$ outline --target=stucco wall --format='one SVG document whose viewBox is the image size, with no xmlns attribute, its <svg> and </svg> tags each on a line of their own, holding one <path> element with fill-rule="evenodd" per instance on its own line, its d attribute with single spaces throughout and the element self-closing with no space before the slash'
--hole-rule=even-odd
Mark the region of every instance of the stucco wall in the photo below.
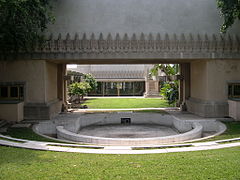
<svg viewBox="0 0 240 180">
<path fill-rule="evenodd" d="M 205 100 L 223 102 L 227 102 L 228 98 L 228 88 L 227 86 L 228 82 L 240 82 L 240 61 L 238 60 L 213 60 L 205 61 L 201 60 L 196 62 L 191 63 L 191 97 L 203 100 Z"/>
<path fill-rule="evenodd" d="M 46 102 L 52 101 L 57 99 L 57 64 L 46 62 L 46 67 L 45 65 L 46 71 L 45 77 L 46 85 Z"/>
<path fill-rule="evenodd" d="M 120 1 L 106 0 L 59 0 L 55 2 L 54 6 L 56 21 L 55 25 L 51 26 L 49 30 L 55 34 L 61 33 L 65 34 L 67 33 L 74 34 L 77 32 L 81 34 L 85 31 L 88 35 L 93 32 L 97 34 L 103 32 L 105 36 L 108 32 L 115 33 L 119 32 L 120 34 L 129 33 L 129 34 L 142 32 L 147 33 L 167 33 L 174 34 L 172 33 L 181 34 L 181 33 L 206 34 L 219 33 L 219 29 L 222 22 L 221 18 L 219 16 L 219 12 L 216 6 L 216 0 L 139 0 L 124 0 Z M 233 26 L 233 27 L 229 32 L 239 34 L 239 22 L 238 24 Z"/>
<path fill-rule="evenodd" d="M 216 101 L 227 101 L 228 97 L 228 82 L 239 82 L 240 84 L 240 60 L 213 60 L 208 62 L 208 76 L 207 81 L 208 79 L 208 99 L 210 99 Z"/>
<path fill-rule="evenodd" d="M 207 65 L 206 61 L 199 61 L 191 63 L 191 89 L 191 97 L 206 100 L 207 98 L 207 89 L 208 85 L 207 80 L 208 82 L 207 71 Z"/>
<path fill-rule="evenodd" d="M 0 82 L 22 82 L 26 83 L 25 86 L 25 94 L 24 101 L 27 103 L 44 103 L 45 101 L 45 84 L 44 77 L 45 61 L 39 61 L 36 60 L 32 61 L 18 61 L 0 62 Z"/>
<path fill-rule="evenodd" d="M 20 121 L 24 119 L 23 117 L 24 117 L 23 113 L 24 103 L 22 102 L 17 102 L 19 103 L 5 104 L 0 104 L 0 119 L 6 120 L 9 121 Z"/>
</svg>

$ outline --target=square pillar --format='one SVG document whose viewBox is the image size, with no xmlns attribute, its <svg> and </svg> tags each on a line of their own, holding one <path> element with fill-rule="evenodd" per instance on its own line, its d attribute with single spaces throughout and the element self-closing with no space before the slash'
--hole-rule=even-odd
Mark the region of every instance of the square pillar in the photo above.
<svg viewBox="0 0 240 180">
<path fill-rule="evenodd" d="M 179 100 L 180 108 L 182 111 L 186 111 L 187 110 L 186 105 L 186 101 L 190 96 L 190 63 L 183 63 L 185 64 L 180 64 L 180 77 L 181 77 L 179 85 Z"/>
</svg>

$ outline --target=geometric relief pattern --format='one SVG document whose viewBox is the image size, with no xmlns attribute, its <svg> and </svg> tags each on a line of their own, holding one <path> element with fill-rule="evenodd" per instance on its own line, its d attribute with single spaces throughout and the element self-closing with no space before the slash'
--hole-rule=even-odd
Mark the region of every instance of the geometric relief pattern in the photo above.
<svg viewBox="0 0 240 180">
<path fill-rule="evenodd" d="M 178 36 L 176 34 L 172 35 L 165 34 L 163 37 L 159 34 L 153 36 L 151 33 L 147 35 L 143 34 L 143 33 L 138 36 L 135 33 L 130 36 L 126 34 L 121 37 L 118 33 L 114 38 L 110 33 L 104 38 L 102 32 L 97 39 L 94 33 L 87 38 L 87 34 L 83 34 L 82 38 L 80 39 L 77 33 L 72 39 L 68 33 L 64 39 L 60 33 L 57 39 L 53 39 L 51 34 L 45 46 L 41 48 L 36 47 L 35 52 L 69 52 L 92 53 L 127 53 L 131 52 L 135 53 L 140 52 L 150 53 L 155 52 L 240 52 L 240 40 L 238 36 L 224 35 L 217 35 L 213 34 L 212 36 L 206 35 L 202 36 L 198 35 L 194 36 L 191 34 L 186 35 L 182 34 Z"/>
</svg>

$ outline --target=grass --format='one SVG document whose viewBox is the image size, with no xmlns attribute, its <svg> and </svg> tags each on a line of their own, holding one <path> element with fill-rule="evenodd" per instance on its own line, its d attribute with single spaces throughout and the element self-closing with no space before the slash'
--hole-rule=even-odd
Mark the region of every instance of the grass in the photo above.
<svg viewBox="0 0 240 180">
<path fill-rule="evenodd" d="M 13 137 L 13 138 L 24 139 L 36 141 L 53 142 L 58 142 L 59 144 L 59 141 L 54 141 L 54 140 L 43 137 L 37 134 L 30 128 L 8 128 L 6 133 L 2 133 L 3 135 L 7 135 Z"/>
<path fill-rule="evenodd" d="M 157 98 L 94 98 L 92 99 L 87 99 L 84 103 L 83 105 L 87 105 L 89 109 L 109 109 L 128 108 L 155 108 L 170 107 L 166 100 L 161 99 Z"/>
<path fill-rule="evenodd" d="M 78 179 L 87 180 L 94 179 L 108 180 L 117 179 L 132 180 L 147 179 L 151 180 L 156 179 L 182 179 L 187 180 L 198 179 L 228 179 L 237 180 L 240 176 L 240 147 L 229 148 L 216 150 L 189 152 L 158 154 L 136 155 L 112 155 L 90 154 L 67 153 L 61 152 L 36 151 L 24 149 L 18 149 L 10 147 L 0 147 L 0 179 L 4 180 L 21 179 L 27 180 L 42 179 Z"/>
</svg>

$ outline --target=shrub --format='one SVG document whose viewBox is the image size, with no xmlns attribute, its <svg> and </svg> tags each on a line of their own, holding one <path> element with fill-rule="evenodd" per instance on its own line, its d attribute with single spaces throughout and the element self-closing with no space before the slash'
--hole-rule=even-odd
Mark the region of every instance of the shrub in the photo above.
<svg viewBox="0 0 240 180">
<path fill-rule="evenodd" d="M 177 102 L 179 94 L 178 91 L 178 81 L 173 81 L 171 82 L 165 82 L 162 88 L 161 87 L 161 91 L 160 94 L 167 100 L 168 100 L 169 105 L 170 104 L 173 104 Z"/>
</svg>

